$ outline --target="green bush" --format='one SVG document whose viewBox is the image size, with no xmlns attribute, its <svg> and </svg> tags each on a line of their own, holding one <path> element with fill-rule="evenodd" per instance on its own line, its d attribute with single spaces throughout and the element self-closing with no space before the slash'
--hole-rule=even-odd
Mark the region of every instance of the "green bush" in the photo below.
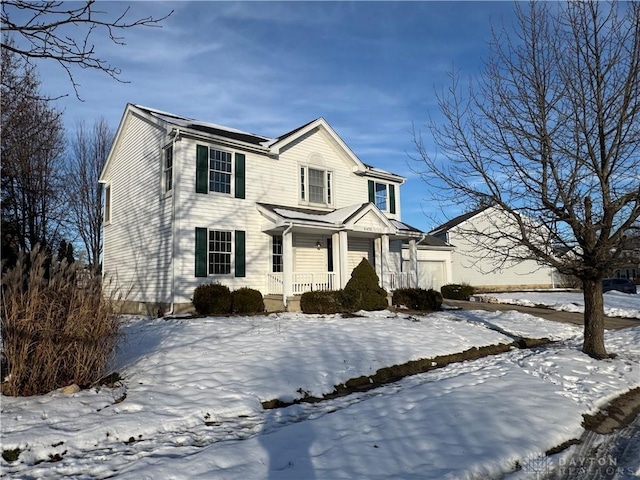
<svg viewBox="0 0 640 480">
<path fill-rule="evenodd" d="M 444 285 L 441 289 L 442 296 L 447 299 L 460 300 L 468 300 L 474 293 L 474 288 L 467 284 L 447 284 L 449 285 Z"/>
<path fill-rule="evenodd" d="M 392 302 L 397 306 L 403 305 L 409 309 L 413 310 L 430 311 L 435 311 L 439 310 L 442 303 L 442 295 L 438 292 L 432 289 L 427 290 L 418 288 L 407 288 L 403 289 L 394 290 Z"/>
<path fill-rule="evenodd" d="M 232 292 L 232 309 L 233 313 L 247 314 L 260 313 L 264 312 L 265 307 L 262 294 L 257 290 L 244 287 Z"/>
<path fill-rule="evenodd" d="M 341 303 L 346 311 L 370 310 L 382 310 L 388 308 L 387 292 L 379 286 L 379 279 L 372 265 L 364 258 L 353 271 L 351 277 L 342 294 L 342 299 Z"/>
<path fill-rule="evenodd" d="M 21 253 L 16 256 L 15 265 L 4 272 L 2 279 L 1 335 L 2 341 L 2 377 L 7 379 L 2 385 L 2 394 L 16 396 L 40 395 L 72 384 L 88 386 L 104 377 L 108 370 L 119 335 L 119 318 L 113 307 L 112 299 L 103 296 L 100 276 L 87 274 L 81 261 L 70 263 L 66 260 L 58 261 L 36 247 L 29 256 Z"/>
<path fill-rule="evenodd" d="M 232 294 L 227 286 L 216 283 L 211 283 L 198 286 L 194 292 L 192 302 L 197 312 L 202 315 L 219 314 L 228 314 L 232 312 Z"/>
<path fill-rule="evenodd" d="M 303 313 L 328 314 L 333 314 L 342 312 L 343 310 L 341 299 L 341 291 L 312 291 L 303 293 L 300 300 L 300 307 Z"/>
</svg>

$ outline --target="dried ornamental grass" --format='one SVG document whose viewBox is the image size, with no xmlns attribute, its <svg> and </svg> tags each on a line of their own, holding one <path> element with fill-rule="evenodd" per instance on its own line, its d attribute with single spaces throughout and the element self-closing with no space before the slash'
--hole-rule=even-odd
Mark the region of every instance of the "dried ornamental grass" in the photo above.
<svg viewBox="0 0 640 480">
<path fill-rule="evenodd" d="M 80 261 L 72 263 L 52 261 L 42 252 L 34 249 L 30 255 L 20 255 L 15 267 L 7 271 L 2 277 L 2 345 L 5 367 L 3 373 L 2 394 L 24 396 L 41 394 L 73 383 L 84 386 L 89 385 L 103 377 L 111 359 L 119 336 L 119 320 L 109 299 L 103 298 L 100 277 L 87 275 Z"/>
</svg>

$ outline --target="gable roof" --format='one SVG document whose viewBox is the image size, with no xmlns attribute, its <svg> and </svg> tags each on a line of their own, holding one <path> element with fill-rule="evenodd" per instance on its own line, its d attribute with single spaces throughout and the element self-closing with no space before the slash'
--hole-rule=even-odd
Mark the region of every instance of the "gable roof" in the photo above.
<svg viewBox="0 0 640 480">
<path fill-rule="evenodd" d="M 436 227 L 429 232 L 430 235 L 435 235 L 443 233 L 448 231 L 452 228 L 472 218 L 491 207 L 485 206 L 464 214 L 458 216 Z"/>
<path fill-rule="evenodd" d="M 256 203 L 262 211 L 272 218 L 276 227 L 294 223 L 323 227 L 339 227 L 349 224 L 365 215 L 370 211 L 376 212 L 391 229 L 396 231 L 396 235 L 408 237 L 422 237 L 419 243 L 423 246 L 452 248 L 449 244 L 412 226 L 398 220 L 386 218 L 372 203 L 363 203 L 337 209 L 324 211 L 307 208 L 284 206 L 265 203 Z"/>
<path fill-rule="evenodd" d="M 271 138 L 208 122 L 199 121 L 189 117 L 179 115 L 140 105 L 128 103 L 126 107 L 116 133 L 115 140 L 101 174 L 100 181 L 104 181 L 112 155 L 119 141 L 126 120 L 130 113 L 136 113 L 157 124 L 158 128 L 166 128 L 168 133 L 171 126 L 180 130 L 180 134 L 202 135 L 209 137 L 215 137 L 222 141 L 228 141 L 231 145 L 269 155 L 277 156 L 281 149 L 301 138 L 315 129 L 322 129 L 336 146 L 353 164 L 353 170 L 355 174 L 392 181 L 401 184 L 405 181 L 404 177 L 363 163 L 359 159 L 326 121 L 321 117 L 294 129 L 276 138 Z"/>
</svg>

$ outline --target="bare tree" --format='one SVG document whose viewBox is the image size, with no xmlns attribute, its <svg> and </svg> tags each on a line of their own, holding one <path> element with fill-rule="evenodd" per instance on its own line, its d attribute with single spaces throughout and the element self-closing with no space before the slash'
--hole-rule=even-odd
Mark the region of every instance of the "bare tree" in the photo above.
<svg viewBox="0 0 640 480">
<path fill-rule="evenodd" d="M 72 142 L 71 155 L 68 162 L 68 168 L 66 182 L 70 211 L 70 221 L 80 237 L 84 245 L 88 264 L 97 273 L 100 269 L 100 258 L 102 247 L 102 201 L 103 185 L 98 182 L 100 174 L 108 156 L 115 134 L 104 118 L 100 118 L 94 124 L 92 128 L 88 128 L 84 123 L 78 123 L 75 138 Z"/>
<path fill-rule="evenodd" d="M 51 247 L 58 241 L 64 222 L 62 202 L 61 176 L 65 146 L 64 129 L 60 112 L 51 107 L 48 102 L 39 96 L 39 82 L 35 69 L 24 62 L 11 51 L 2 49 L 2 66 L 1 125 L 2 187 L 1 200 L 2 212 L 3 246 L 25 251 L 33 249 L 36 244 Z"/>
<path fill-rule="evenodd" d="M 96 32 L 104 32 L 110 41 L 118 45 L 124 45 L 124 38 L 118 35 L 123 31 L 138 27 L 159 27 L 161 22 L 171 15 L 173 11 L 159 18 L 149 17 L 129 19 L 129 6 L 114 15 L 99 9 L 96 0 L 80 2 L 65 2 L 54 0 L 35 1 L 29 0 L 3 0 L 1 17 L 2 49 L 6 49 L 26 60 L 46 59 L 56 61 L 66 73 L 78 98 L 78 84 L 74 78 L 72 67 L 89 68 L 101 71 L 120 82 L 120 70 L 99 57 L 95 50 L 94 39 Z"/>
<path fill-rule="evenodd" d="M 452 74 L 452 86 L 438 98 L 444 121 L 440 124 L 433 121 L 428 125 L 442 156 L 428 152 L 419 133 L 414 136 L 423 179 L 438 191 L 438 197 L 453 204 L 488 203 L 501 208 L 514 228 L 512 234 L 492 228 L 489 233 L 477 232 L 477 239 L 489 249 L 497 239 L 511 242 L 514 248 L 493 249 L 489 254 L 502 261 L 533 258 L 581 281 L 585 300 L 583 352 L 597 358 L 605 358 L 602 277 L 619 263 L 628 244 L 627 232 L 640 216 L 640 4 L 587 1 L 563 3 L 531 2 L 528 7 L 516 3 L 517 22 L 511 33 L 504 30 L 494 32 L 485 69 L 466 91 L 460 88 L 459 75 Z"/>
</svg>

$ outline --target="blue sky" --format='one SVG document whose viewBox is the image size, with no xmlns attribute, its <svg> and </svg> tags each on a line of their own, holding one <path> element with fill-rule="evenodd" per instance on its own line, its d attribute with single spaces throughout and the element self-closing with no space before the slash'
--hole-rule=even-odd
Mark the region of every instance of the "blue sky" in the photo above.
<svg viewBox="0 0 640 480">
<path fill-rule="evenodd" d="M 143 105 L 267 136 L 278 136 L 318 117 L 324 117 L 363 162 L 406 176 L 407 181 L 401 190 L 403 221 L 426 231 L 460 211 L 448 210 L 443 213 L 411 166 L 421 168 L 408 158 L 414 151 L 411 132 L 414 125 L 423 130 L 428 118 L 439 119 L 435 93 L 448 85 L 448 74 L 454 66 L 465 76 L 477 75 L 488 50 L 491 28 L 512 25 L 514 4 L 510 2 L 133 2 L 130 17 L 161 16 L 174 9 L 174 13 L 158 28 L 141 28 L 124 33 L 126 46 L 113 45 L 100 31 L 94 38 L 96 54 L 122 70 L 122 84 L 97 71 L 74 70 L 83 102 L 77 100 L 63 70 L 50 61 L 38 64 L 43 91 L 51 95 L 70 94 L 56 103 L 64 112 L 64 120 L 70 134 L 79 120 L 90 124 L 102 116 L 116 129 L 127 102 Z M 98 1 L 98 7 L 111 14 L 121 13 L 128 3 Z M 427 131 L 424 138 L 428 149 L 432 141 Z"/>
</svg>

